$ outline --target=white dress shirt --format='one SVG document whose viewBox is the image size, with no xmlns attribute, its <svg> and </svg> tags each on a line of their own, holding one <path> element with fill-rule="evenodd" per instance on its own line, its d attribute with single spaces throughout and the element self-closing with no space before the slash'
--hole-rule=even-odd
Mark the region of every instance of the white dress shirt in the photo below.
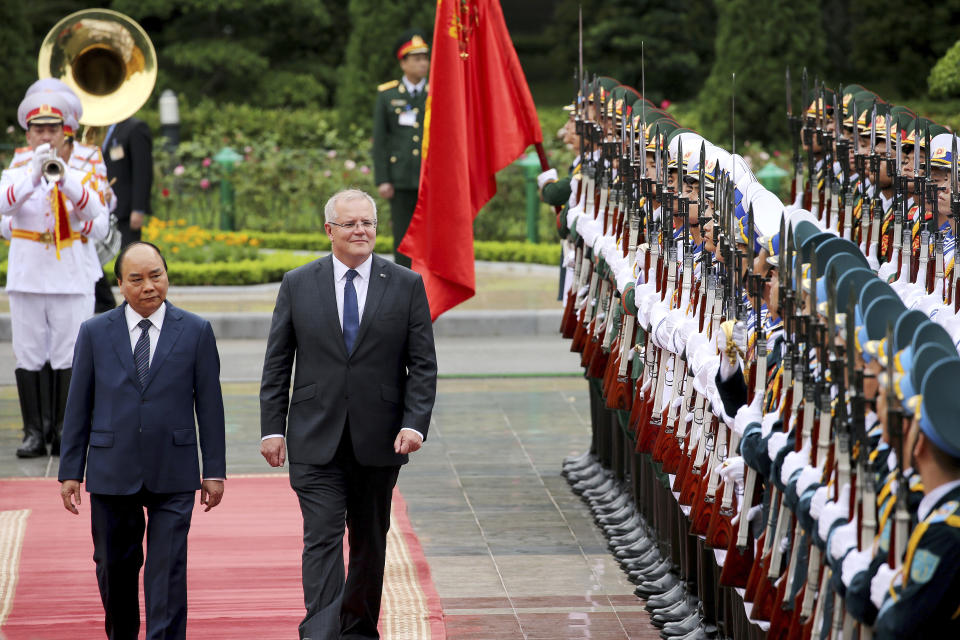
<svg viewBox="0 0 960 640">
<path fill-rule="evenodd" d="M 416 84 L 414 84 L 403 74 L 402 79 L 403 84 L 408 92 L 413 94 L 416 89 L 417 95 L 425 89 L 427 78 L 423 78 L 421 81 Z"/>
<path fill-rule="evenodd" d="M 149 362 L 152 362 L 165 316 L 166 308 L 166 303 L 162 303 L 158 309 L 147 318 L 152 323 L 148 330 L 150 341 Z M 128 304 L 125 307 L 125 317 L 128 329 L 132 352 L 134 351 L 136 344 L 140 337 L 142 331 L 138 324 L 145 318 L 138 313 Z"/>
<path fill-rule="evenodd" d="M 364 262 L 355 269 L 358 274 L 353 280 L 358 306 L 358 322 L 362 322 L 368 288 L 372 267 L 372 253 Z M 343 326 L 344 287 L 346 283 L 346 273 L 350 268 L 337 259 L 336 256 L 331 256 L 333 261 L 335 291 L 341 330 Z"/>
<path fill-rule="evenodd" d="M 362 322 L 366 299 L 372 268 L 372 253 L 362 264 L 355 268 L 358 274 L 353 280 L 358 304 L 358 321 Z M 343 329 L 344 288 L 346 281 L 346 273 L 350 268 L 339 260 L 335 255 L 331 255 L 334 273 L 333 273 L 339 322 Z M 415 429 L 404 427 L 400 430 L 407 430 L 416 433 L 422 441 L 424 438 L 422 433 Z M 278 437 L 283 437 L 282 434 L 271 434 L 264 436 L 261 440 Z"/>
</svg>

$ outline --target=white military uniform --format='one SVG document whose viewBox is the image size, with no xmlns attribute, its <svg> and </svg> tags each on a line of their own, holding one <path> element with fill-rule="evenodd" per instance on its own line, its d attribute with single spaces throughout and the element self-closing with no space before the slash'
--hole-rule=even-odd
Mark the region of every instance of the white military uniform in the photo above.
<svg viewBox="0 0 960 640">
<path fill-rule="evenodd" d="M 0 214 L 12 216 L 6 227 L 12 231 L 6 289 L 10 299 L 13 345 L 18 368 L 38 372 L 48 360 L 53 369 L 70 369 L 72 362 L 74 344 L 81 322 L 92 315 L 92 269 L 83 239 L 98 229 L 108 216 L 104 198 L 82 171 L 68 166 L 59 185 L 51 185 L 42 177 L 36 178 L 31 152 L 29 160 L 20 155 L 21 164 L 4 171 L 0 180 Z M 65 204 L 71 230 L 69 237 L 61 237 L 58 257 L 55 236 L 57 216 L 53 203 L 55 191 L 59 191 Z"/>
</svg>

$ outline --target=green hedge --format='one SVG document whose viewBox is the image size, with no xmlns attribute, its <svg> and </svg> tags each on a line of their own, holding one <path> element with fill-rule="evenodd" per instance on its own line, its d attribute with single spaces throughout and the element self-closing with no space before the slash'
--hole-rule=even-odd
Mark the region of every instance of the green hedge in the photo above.
<svg viewBox="0 0 960 640">
<path fill-rule="evenodd" d="M 932 68 L 928 77 L 928 84 L 930 96 L 934 98 L 941 98 L 954 97 L 960 95 L 960 42 L 958 40 Z"/>
<path fill-rule="evenodd" d="M 295 253 L 291 250 L 306 251 L 323 251 L 317 234 L 309 237 L 312 243 L 305 241 L 298 246 L 294 239 L 304 236 L 278 233 L 269 235 L 278 244 L 286 243 L 285 248 L 274 253 L 262 254 L 259 259 L 216 263 L 195 263 L 168 261 L 169 280 L 179 286 L 246 285 L 279 282 L 285 273 L 318 258 L 316 253 Z M 555 265 L 559 263 L 561 248 L 559 244 L 528 244 L 520 242 L 489 242 L 477 241 L 475 245 L 475 260 L 486 261 L 528 263 Z M 377 252 L 390 253 L 390 238 L 377 238 Z M 7 262 L 3 260 L 0 264 L 0 286 L 6 283 Z M 108 274 L 113 272 L 113 261 L 103 267 Z M 386 245 L 385 250 L 381 250 L 381 245 Z"/>
</svg>

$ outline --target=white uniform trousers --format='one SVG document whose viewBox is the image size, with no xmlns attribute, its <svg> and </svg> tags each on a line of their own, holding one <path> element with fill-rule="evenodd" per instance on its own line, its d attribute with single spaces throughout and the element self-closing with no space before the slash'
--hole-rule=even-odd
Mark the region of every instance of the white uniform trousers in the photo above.
<svg viewBox="0 0 960 640">
<path fill-rule="evenodd" d="M 33 371 L 40 371 L 48 361 L 53 369 L 70 369 L 72 364 L 75 343 L 81 323 L 93 315 L 93 296 L 89 294 L 47 294 L 10 291 L 9 295 L 13 347 L 17 368 Z"/>
</svg>

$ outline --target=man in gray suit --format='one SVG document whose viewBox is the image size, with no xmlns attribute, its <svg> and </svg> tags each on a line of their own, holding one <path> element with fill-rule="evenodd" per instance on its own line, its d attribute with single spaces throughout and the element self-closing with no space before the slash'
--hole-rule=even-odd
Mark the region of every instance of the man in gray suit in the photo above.
<svg viewBox="0 0 960 640">
<path fill-rule="evenodd" d="M 437 368 L 430 312 L 422 278 L 416 273 L 373 254 L 376 232 L 376 206 L 370 195 L 354 189 L 337 192 L 325 205 L 325 229 L 331 241 L 333 254 L 286 273 L 279 291 L 267 345 L 261 388 L 261 452 L 271 466 L 283 465 L 289 442 L 290 482 L 298 496 L 305 526 L 302 574 L 306 615 L 299 628 L 301 637 L 313 640 L 379 638 L 377 630 L 392 492 L 401 466 L 421 446 L 428 429 L 435 397 Z M 345 522 L 349 530 L 349 573 L 345 578 L 342 548 Z M 288 395 L 294 359 L 297 363 L 292 395 Z"/>
</svg>

